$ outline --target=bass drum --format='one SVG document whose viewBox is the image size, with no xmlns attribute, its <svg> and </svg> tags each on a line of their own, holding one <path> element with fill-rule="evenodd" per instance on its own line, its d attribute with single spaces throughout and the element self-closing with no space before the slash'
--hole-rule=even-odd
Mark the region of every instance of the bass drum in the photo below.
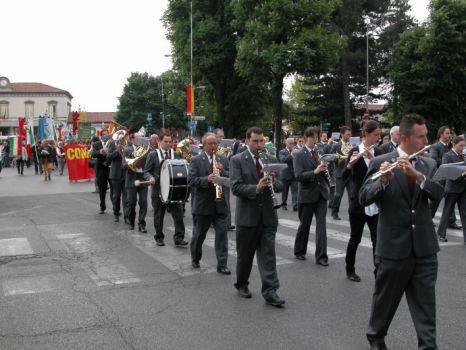
<svg viewBox="0 0 466 350">
<path fill-rule="evenodd" d="M 160 197 L 162 202 L 166 204 L 173 203 L 183 203 L 187 201 L 189 195 L 188 174 L 188 164 L 186 160 L 172 159 L 174 160 L 164 160 L 161 165 L 160 178 Z"/>
</svg>

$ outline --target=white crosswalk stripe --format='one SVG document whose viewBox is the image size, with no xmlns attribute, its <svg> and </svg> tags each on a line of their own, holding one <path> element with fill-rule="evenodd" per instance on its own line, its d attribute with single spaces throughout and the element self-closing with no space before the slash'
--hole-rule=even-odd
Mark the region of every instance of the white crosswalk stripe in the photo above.
<svg viewBox="0 0 466 350">
<path fill-rule="evenodd" d="M 343 219 L 339 220 L 335 220 L 332 218 L 327 217 L 327 224 L 331 224 L 340 226 L 344 226 L 349 233 L 350 222 L 347 220 Z M 447 236 L 462 238 L 463 238 L 463 235 L 462 230 L 451 229 L 447 229 Z M 438 226 L 439 222 L 439 220 L 433 219 L 434 223 Z M 366 226 L 364 230 L 365 233 L 369 232 L 367 226 Z"/>
<path fill-rule="evenodd" d="M 215 249 L 215 237 L 213 233 L 213 230 L 209 230 L 203 245 L 207 246 L 211 248 Z M 234 239 L 228 239 L 228 253 L 232 256 L 237 257 L 236 242 Z M 281 265 L 290 264 L 294 262 L 294 261 L 276 255 L 276 264 Z M 190 238 L 192 237 L 192 228 L 186 226 L 186 236 Z M 174 227 L 168 227 L 168 230 L 174 232 Z M 253 265 L 257 265 L 256 257 L 254 257 Z"/>
<path fill-rule="evenodd" d="M 27 238 L 23 237 L 13 238 L 0 239 L 0 257 L 14 256 L 21 255 L 28 255 L 33 254 L 33 250 Z"/>
<path fill-rule="evenodd" d="M 201 269 L 195 269 L 191 267 L 191 258 L 189 252 L 186 248 L 175 248 L 170 246 L 158 247 L 155 244 L 154 238 L 150 235 L 136 234 L 132 233 L 128 235 L 130 241 L 134 246 L 166 267 L 166 268 L 182 277 L 190 276 L 201 273 L 210 273 L 216 271 L 216 268 L 207 265 L 203 262 L 201 262 Z"/>
<path fill-rule="evenodd" d="M 345 231 L 348 233 L 344 233 L 340 231 L 334 230 L 327 227 L 327 237 L 330 238 L 347 243 L 349 241 L 349 229 L 345 227 Z M 292 220 L 286 219 L 279 219 L 279 224 L 282 226 L 297 230 L 299 226 L 299 221 Z M 372 243 L 370 239 L 364 236 L 363 236 L 359 245 L 368 248 L 372 248 Z M 311 225 L 310 233 L 315 233 L 316 227 L 313 225 Z"/>
<path fill-rule="evenodd" d="M 97 286 L 106 286 L 140 282 L 141 280 L 138 278 L 122 264 L 120 263 L 114 257 L 92 255 L 84 262 L 80 263 L 80 267 L 84 270 Z M 96 246 L 95 240 L 83 233 L 71 233 L 69 234 L 58 234 L 57 237 L 69 251 L 76 253 L 82 253 L 89 252 L 91 248 Z"/>
<path fill-rule="evenodd" d="M 3 291 L 5 296 L 9 296 L 40 293 L 53 291 L 52 284 L 47 276 L 37 276 L 33 277 L 21 277 L 3 280 L 2 285 Z"/>
</svg>

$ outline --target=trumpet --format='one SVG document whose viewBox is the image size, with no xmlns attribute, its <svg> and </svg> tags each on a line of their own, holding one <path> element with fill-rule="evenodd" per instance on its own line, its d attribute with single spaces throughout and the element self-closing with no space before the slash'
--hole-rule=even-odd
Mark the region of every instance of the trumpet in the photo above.
<svg viewBox="0 0 466 350">
<path fill-rule="evenodd" d="M 220 172 L 217 166 L 217 156 L 215 152 L 214 152 L 212 156 L 213 170 L 214 175 L 217 177 L 221 176 L 220 175 Z M 215 200 L 217 201 L 221 201 L 222 199 L 222 186 L 218 184 L 214 184 L 215 188 Z"/>
<path fill-rule="evenodd" d="M 264 177 L 268 180 L 269 184 L 268 186 L 270 190 L 270 193 L 273 205 L 273 209 L 277 209 L 281 207 L 282 206 L 277 197 L 273 187 L 273 178 L 271 174 L 269 172 L 265 171 L 264 172 Z M 265 149 L 259 151 L 259 156 L 262 157 L 262 156 L 267 154 L 267 152 Z"/>
<path fill-rule="evenodd" d="M 390 172 L 398 166 L 399 162 L 400 161 L 394 161 L 388 168 L 384 170 L 380 170 L 372 175 L 370 178 L 373 181 Z M 408 157 L 408 160 L 411 160 L 420 155 L 428 150 L 432 147 L 432 145 L 428 145 L 418 151 L 412 154 Z"/>
</svg>

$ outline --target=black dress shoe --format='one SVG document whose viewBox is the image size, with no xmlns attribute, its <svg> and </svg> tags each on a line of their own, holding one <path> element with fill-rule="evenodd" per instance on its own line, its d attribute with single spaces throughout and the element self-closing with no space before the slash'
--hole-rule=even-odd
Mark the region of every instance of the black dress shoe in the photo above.
<svg viewBox="0 0 466 350">
<path fill-rule="evenodd" d="M 347 273 L 347 278 L 351 281 L 356 282 L 360 282 L 361 280 L 360 275 L 359 277 L 356 273 L 352 272 L 354 273 Z"/>
<path fill-rule="evenodd" d="M 387 347 L 384 342 L 380 343 L 372 343 L 370 346 L 370 350 L 387 350 Z"/>
<path fill-rule="evenodd" d="M 125 216 L 124 219 L 124 223 L 126 224 L 130 224 L 128 217 Z"/>
<path fill-rule="evenodd" d="M 332 213 L 332 218 L 335 220 L 341 220 L 341 219 L 338 215 L 338 213 Z"/>
<path fill-rule="evenodd" d="M 147 230 L 144 225 L 138 225 L 138 231 L 142 233 L 147 233 Z"/>
<path fill-rule="evenodd" d="M 455 223 L 453 223 L 449 225 L 449 228 L 453 229 L 457 229 L 458 230 L 462 229 L 462 226 L 459 225 Z"/>
<path fill-rule="evenodd" d="M 200 267 L 200 266 L 199 262 L 193 261 L 192 263 L 192 267 L 196 269 L 199 269 Z"/>
<path fill-rule="evenodd" d="M 134 230 L 135 229 L 135 225 L 134 224 L 130 224 L 130 230 Z"/>
<path fill-rule="evenodd" d="M 282 210 L 287 211 L 288 210 L 286 205 L 282 205 Z"/>
<path fill-rule="evenodd" d="M 116 215 L 114 217 L 114 222 L 119 222 L 119 217 L 120 216 Z"/>
<path fill-rule="evenodd" d="M 218 267 L 217 270 L 218 273 L 226 275 L 230 275 L 231 273 L 231 271 L 226 267 Z"/>
<path fill-rule="evenodd" d="M 295 255 L 295 258 L 299 260 L 306 260 L 306 259 L 305 255 L 301 254 L 299 255 Z"/>
<path fill-rule="evenodd" d="M 230 226 L 226 229 L 229 231 L 234 231 L 236 227 L 233 225 Z"/>
<path fill-rule="evenodd" d="M 100 214 L 104 214 L 105 213 L 105 209 L 101 209 L 99 213 Z"/>
<path fill-rule="evenodd" d="M 265 297 L 265 300 L 267 304 L 277 307 L 282 307 L 285 303 L 285 301 L 279 297 L 276 293 L 274 293 Z"/>
<path fill-rule="evenodd" d="M 443 237 L 439 236 L 438 239 L 439 242 L 448 242 L 447 238 L 445 237 Z"/>
<path fill-rule="evenodd" d="M 294 212 L 298 211 L 298 208 L 296 207 L 297 208 L 293 208 L 293 210 Z"/>
<path fill-rule="evenodd" d="M 157 247 L 158 246 L 165 246 L 164 240 L 162 239 L 155 239 Z"/>
<path fill-rule="evenodd" d="M 319 259 L 316 263 L 317 264 L 323 266 L 329 266 L 328 260 L 324 258 Z"/>
<path fill-rule="evenodd" d="M 242 287 L 237 287 L 238 293 L 239 296 L 243 298 L 251 298 L 252 296 L 251 292 L 249 290 L 248 286 L 240 286 Z"/>
<path fill-rule="evenodd" d="M 175 246 L 180 247 L 188 245 L 188 242 L 186 240 L 182 239 L 178 240 L 175 240 L 174 242 Z"/>
</svg>

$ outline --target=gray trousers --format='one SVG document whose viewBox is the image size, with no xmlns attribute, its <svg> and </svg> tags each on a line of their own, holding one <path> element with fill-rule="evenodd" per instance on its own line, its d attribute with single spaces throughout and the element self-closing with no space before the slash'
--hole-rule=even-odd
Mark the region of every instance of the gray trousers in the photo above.
<svg viewBox="0 0 466 350">
<path fill-rule="evenodd" d="M 249 285 L 250 272 L 252 268 L 254 256 L 256 254 L 259 271 L 262 283 L 262 294 L 265 298 L 279 289 L 279 282 L 276 267 L 275 238 L 277 227 L 273 226 L 264 226 L 261 224 L 255 227 L 237 226 L 236 231 L 237 257 L 237 268 L 236 266 L 237 281 L 234 286 L 238 288 Z"/>
<path fill-rule="evenodd" d="M 348 180 L 344 181 L 344 179 L 338 176 L 335 180 L 335 192 L 333 200 L 331 205 L 332 211 L 332 213 L 338 213 L 339 211 L 340 206 L 342 198 L 343 197 L 345 188 L 346 188 L 348 194 L 349 190 L 349 182 Z"/>
<path fill-rule="evenodd" d="M 411 256 L 403 260 L 384 259 L 378 256 L 375 257 L 377 271 L 367 338 L 370 343 L 382 343 L 404 293 L 405 294 L 412 319 L 416 330 L 418 341 L 418 349 L 437 349 L 436 340 L 436 312 L 435 289 L 438 267 L 437 256 L 433 255 L 428 257 L 418 258 Z"/>
<path fill-rule="evenodd" d="M 167 209 L 169 209 L 173 219 L 175 228 L 174 240 L 176 241 L 184 239 L 185 231 L 185 227 L 183 219 L 183 208 L 182 204 L 163 204 L 158 194 L 152 193 L 152 204 L 154 211 L 154 217 L 155 239 L 164 239 L 163 226 L 164 220 L 164 216 Z"/>
<path fill-rule="evenodd" d="M 231 213 L 230 198 L 230 188 L 228 187 L 223 187 L 223 191 L 225 195 L 225 199 L 227 204 L 228 209 L 228 213 L 226 221 L 227 228 L 231 227 L 232 225 Z"/>
<path fill-rule="evenodd" d="M 227 221 L 227 215 L 223 214 L 205 215 L 198 215 L 194 214 L 194 222 L 193 235 L 190 243 L 191 257 L 193 262 L 199 262 L 202 257 L 202 246 L 212 222 L 214 224 L 215 236 L 215 251 L 217 259 L 217 267 L 227 267 L 228 249 Z"/>
<path fill-rule="evenodd" d="M 292 180 L 282 180 L 283 187 L 282 194 L 282 205 L 285 206 L 287 205 L 287 202 L 289 190 L 291 190 L 291 194 L 292 204 L 293 209 L 298 207 L 297 201 L 298 193 L 298 182 L 294 179 Z"/>
<path fill-rule="evenodd" d="M 458 205 L 461 222 L 462 225 L 464 242 L 466 242 L 466 191 L 461 193 L 446 193 L 445 197 L 445 201 L 443 209 L 441 218 L 437 232 L 438 236 L 445 238 L 446 236 L 446 231 L 448 226 L 451 222 L 451 212 L 454 216 L 454 208 L 456 203 Z"/>
<path fill-rule="evenodd" d="M 145 219 L 147 211 L 147 205 L 148 187 L 144 186 L 139 186 L 137 187 L 132 187 L 126 189 L 128 199 L 128 217 L 130 224 L 134 226 L 135 222 L 136 212 L 136 204 L 139 204 L 138 224 L 145 227 L 146 223 Z"/>
<path fill-rule="evenodd" d="M 320 197 L 318 201 L 314 203 L 300 203 L 298 206 L 298 212 L 300 223 L 296 236 L 294 250 L 295 255 L 306 255 L 310 228 L 314 214 L 316 218 L 316 245 L 315 258 L 317 262 L 320 259 L 328 259 L 327 252 L 327 242 L 326 223 L 327 201 L 321 197 Z"/>
</svg>

